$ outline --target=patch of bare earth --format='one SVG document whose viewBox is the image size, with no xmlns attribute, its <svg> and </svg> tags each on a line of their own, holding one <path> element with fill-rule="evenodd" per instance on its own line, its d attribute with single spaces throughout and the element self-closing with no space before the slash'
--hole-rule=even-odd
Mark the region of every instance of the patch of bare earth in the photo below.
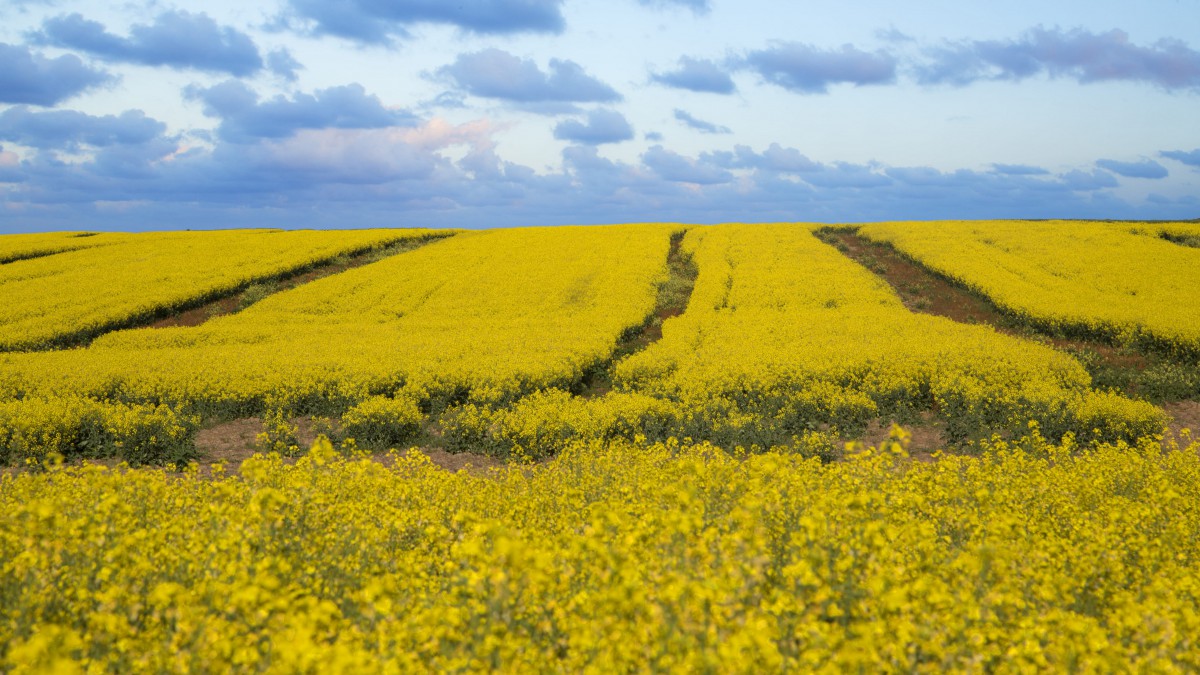
<svg viewBox="0 0 1200 675">
<path fill-rule="evenodd" d="M 224 463 L 226 475 L 236 474 L 240 469 L 242 463 L 257 452 L 257 436 L 263 429 L 263 420 L 256 417 L 238 419 L 213 425 L 198 432 L 195 442 L 202 475 L 211 475 L 211 465 Z M 400 451 L 398 456 L 405 456 L 412 452 L 424 453 L 434 465 L 451 472 L 463 470 L 475 474 L 485 474 L 491 469 L 504 466 L 504 462 L 493 457 L 471 453 L 450 453 L 440 448 L 420 447 Z M 296 427 L 296 438 L 301 448 L 307 448 L 317 439 L 319 425 L 314 418 L 306 416 L 293 419 L 289 422 Z M 385 466 L 392 466 L 394 455 L 390 453 L 375 453 L 370 455 L 371 459 Z M 296 458 L 288 458 L 284 461 L 294 462 Z"/>
<path fill-rule="evenodd" d="M 933 453 L 948 447 L 941 427 L 932 413 L 925 413 L 918 424 L 899 424 L 908 435 L 906 450 L 913 459 L 920 461 L 931 461 Z M 877 447 L 890 439 L 895 422 L 878 419 L 870 422 L 862 436 L 844 439 L 848 442 L 860 442 L 865 446 Z"/>
<path fill-rule="evenodd" d="M 1182 445 L 1193 440 L 1200 440 L 1200 401 L 1180 401 L 1165 404 L 1161 407 L 1171 416 L 1171 421 L 1168 425 L 1165 440 L 1175 439 Z M 1182 434 L 1183 429 L 1190 432 L 1185 439 Z"/>
</svg>

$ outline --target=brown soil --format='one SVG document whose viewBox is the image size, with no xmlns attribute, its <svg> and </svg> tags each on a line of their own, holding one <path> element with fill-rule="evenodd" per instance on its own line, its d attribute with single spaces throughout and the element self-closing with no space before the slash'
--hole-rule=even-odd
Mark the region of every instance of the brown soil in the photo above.
<svg viewBox="0 0 1200 675">
<path fill-rule="evenodd" d="M 1186 443 L 1181 434 L 1184 429 L 1191 431 L 1188 436 L 1192 440 L 1200 440 L 1200 401 L 1182 401 L 1164 404 L 1162 408 L 1173 418 L 1167 427 L 1166 440 L 1174 439 Z"/>
<path fill-rule="evenodd" d="M 900 425 L 910 436 L 906 449 L 912 458 L 924 461 L 932 460 L 932 453 L 948 447 L 940 425 L 931 413 L 925 413 L 920 424 Z M 867 446 L 878 446 L 889 439 L 894 421 L 872 420 L 861 437 L 847 440 L 860 442 Z"/>
<path fill-rule="evenodd" d="M 256 436 L 262 431 L 263 423 L 260 418 L 242 418 L 214 425 L 198 432 L 195 444 L 200 457 L 201 475 L 211 476 L 211 464 L 225 463 L 225 475 L 236 474 L 242 463 L 256 453 Z M 403 450 L 398 455 L 404 456 L 411 452 L 420 452 L 428 456 L 434 465 L 451 472 L 465 470 L 473 474 L 483 474 L 493 468 L 504 466 L 504 462 L 493 457 L 469 453 L 451 453 L 439 448 L 422 447 Z M 289 421 L 297 427 L 297 440 L 303 448 L 310 446 L 317 436 L 314 430 L 314 420 L 310 417 L 299 417 Z M 386 453 L 375 453 L 370 456 L 372 460 L 387 466 L 392 464 L 393 455 Z M 288 458 L 287 462 L 294 462 L 296 458 Z"/>
</svg>

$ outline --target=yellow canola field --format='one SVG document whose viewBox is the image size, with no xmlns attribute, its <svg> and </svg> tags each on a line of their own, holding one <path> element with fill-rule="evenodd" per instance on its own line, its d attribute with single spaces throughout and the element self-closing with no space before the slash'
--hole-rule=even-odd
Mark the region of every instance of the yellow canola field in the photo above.
<svg viewBox="0 0 1200 675">
<path fill-rule="evenodd" d="M 926 463 L 904 460 L 893 446 L 826 465 L 782 453 L 736 458 L 707 446 L 593 444 L 536 467 L 512 467 L 487 477 L 440 471 L 417 453 L 390 469 L 370 461 L 343 461 L 322 444 L 293 466 L 274 456 L 247 460 L 238 476 L 215 480 L 91 467 L 0 477 L 0 670 L 16 672 L 766 672 L 1196 672 L 1200 658 L 1200 445 L 1170 452 L 1149 441 L 1138 447 L 1104 446 L 1088 452 L 1042 444 Z"/>
<path fill-rule="evenodd" d="M 380 247 L 399 240 L 445 235 L 432 230 L 273 231 L 269 229 L 208 232 L 173 232 L 115 235 L 115 242 L 38 258 L 18 261 L 0 266 L 0 294 L 5 300 L 0 306 L 0 350 L 37 349 L 68 341 L 89 338 L 109 330 L 233 291 L 254 281 L 286 273 L 344 254 Z M 79 241 L 110 240 L 110 235 L 96 235 Z"/>
<path fill-rule="evenodd" d="M 118 331 L 97 339 L 87 349 L 0 355 L 0 392 L 8 396 L 80 396 L 135 402 L 190 404 L 209 414 L 254 414 L 273 406 L 338 413 L 373 394 L 392 395 L 405 386 L 419 399 L 471 397 L 475 400 L 502 401 L 542 387 L 572 385 L 588 367 L 607 358 L 624 331 L 641 325 L 654 309 L 657 284 L 663 280 L 673 225 L 655 224 L 590 228 L 527 228 L 466 233 L 271 296 L 243 311 L 190 327 Z"/>
<path fill-rule="evenodd" d="M 1075 359 L 1045 346 L 1000 334 L 989 327 L 960 324 L 944 318 L 910 313 L 886 284 L 815 237 L 807 226 L 775 224 L 702 227 L 690 230 L 682 245 L 693 255 L 700 274 L 685 314 L 664 322 L 662 340 L 616 364 L 618 387 L 675 401 L 709 421 L 697 420 L 695 438 L 732 438 L 788 436 L 831 423 L 851 432 L 879 415 L 909 421 L 922 411 L 936 410 L 951 441 L 981 438 L 998 431 L 1020 432 L 1034 419 L 1055 437 L 1072 430 L 1081 438 L 1131 438 L 1162 430 L 1163 414 L 1151 405 L 1090 390 L 1090 376 Z"/>
<path fill-rule="evenodd" d="M 1136 234 L 1148 234 L 1185 246 L 1193 248 L 1200 248 L 1200 221 L 1186 221 L 1179 222 L 1129 223 L 1120 225 L 1128 225 L 1128 230 Z"/>
<path fill-rule="evenodd" d="M 1200 250 L 1167 241 L 1149 233 L 1161 229 L 1186 234 L 1186 224 L 1157 227 L 1126 224 L 1077 222 L 949 221 L 910 223 L 878 223 L 861 226 L 860 235 L 889 244 L 933 270 L 982 293 L 1002 309 L 1036 325 L 1061 332 L 1103 336 L 1125 344 L 1167 352 L 1187 359 L 1200 359 Z"/>
<path fill-rule="evenodd" d="M 128 235 L 108 233 L 70 232 L 54 232 L 50 233 L 16 234 L 0 234 L 0 264 L 67 251 L 111 244 L 125 239 Z"/>
</svg>

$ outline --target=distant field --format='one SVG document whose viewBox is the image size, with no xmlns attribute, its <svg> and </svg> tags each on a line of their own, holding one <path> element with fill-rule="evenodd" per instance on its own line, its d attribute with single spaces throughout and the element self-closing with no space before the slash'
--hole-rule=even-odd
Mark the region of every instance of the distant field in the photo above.
<svg viewBox="0 0 1200 675">
<path fill-rule="evenodd" d="M 24 350 L 0 355 L 0 452 L 7 463 L 37 459 L 49 452 L 172 461 L 204 457 L 191 443 L 196 429 L 239 418 L 275 419 L 287 438 L 288 418 L 318 416 L 339 427 L 373 410 L 375 444 L 415 442 L 454 451 L 544 457 L 575 440 L 690 437 L 730 448 L 791 447 L 834 457 L 845 440 L 864 438 L 893 421 L 928 430 L 938 447 L 964 447 L 993 435 L 1019 439 L 1033 423 L 1055 441 L 1070 433 L 1078 441 L 1131 441 L 1163 431 L 1169 417 L 1153 403 L 1200 398 L 1195 366 L 1200 345 L 1200 251 L 1166 240 L 1158 229 L 1113 223 L 948 222 L 871 224 L 853 236 L 885 243 L 1007 315 L 1016 329 L 933 316 L 901 298 L 892 281 L 826 242 L 826 228 L 801 224 L 691 226 L 659 224 L 449 233 L 439 242 L 378 255 L 376 261 L 259 297 L 243 310 L 168 326 L 113 330 L 140 317 L 158 318 L 242 288 L 255 279 L 310 267 L 346 253 L 434 236 L 432 231 L 377 230 L 340 232 L 227 231 L 83 237 L 108 243 L 0 265 L 0 343 Z M 1158 361 L 1147 371 L 1165 385 L 1111 388 L 1078 350 L 1055 348 L 1061 331 L 1095 341 L 1096 349 L 1150 350 Z M 94 338 L 86 349 L 53 348 L 70 336 Z M 16 235 L 4 250 L 32 245 L 28 235 Z M 44 243 L 78 240 L 37 234 Z"/>
<path fill-rule="evenodd" d="M 7 301 L 0 309 L 0 350 L 33 349 L 58 346 L 175 311 L 262 280 L 291 272 L 346 254 L 383 246 L 401 239 L 431 237 L 432 231 L 376 230 L 333 232 L 240 231 L 151 233 L 53 239 L 52 235 L 28 235 L 42 238 L 10 245 L 0 244 L 0 250 L 40 255 L 0 266 L 0 291 Z"/>
<path fill-rule="evenodd" d="M 733 670 L 1190 670 L 1199 668 L 1200 448 L 1187 428 L 1200 426 L 1200 253 L 1190 224 L 995 221 L 867 224 L 645 224 L 455 232 L 417 230 L 0 236 L 0 474 L 0 670 L 73 666 L 114 671 L 600 669 Z"/>
</svg>

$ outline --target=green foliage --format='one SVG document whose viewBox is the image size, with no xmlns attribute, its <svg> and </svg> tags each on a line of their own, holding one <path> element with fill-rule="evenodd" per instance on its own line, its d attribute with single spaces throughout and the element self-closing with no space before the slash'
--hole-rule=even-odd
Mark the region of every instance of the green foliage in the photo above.
<svg viewBox="0 0 1200 675">
<path fill-rule="evenodd" d="M 197 417 L 179 412 L 167 405 L 110 403 L 81 398 L 31 398 L 0 403 L 0 464 L 39 463 L 51 456 L 73 459 L 117 458 L 133 464 L 184 464 L 195 456 L 193 441 L 199 424 Z"/>
<path fill-rule="evenodd" d="M 412 439 L 420 432 L 424 418 L 416 400 L 406 396 L 395 398 L 376 396 L 363 401 L 348 410 L 342 417 L 342 432 L 346 437 L 354 439 L 359 445 L 382 450 L 395 447 Z"/>
</svg>

